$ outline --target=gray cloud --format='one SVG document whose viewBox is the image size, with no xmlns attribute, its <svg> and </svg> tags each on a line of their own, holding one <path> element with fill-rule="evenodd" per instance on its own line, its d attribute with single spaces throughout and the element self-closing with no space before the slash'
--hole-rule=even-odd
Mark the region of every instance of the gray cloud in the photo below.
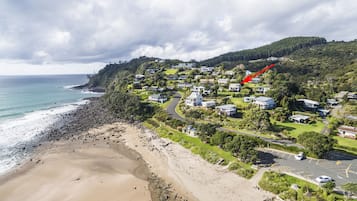
<svg viewBox="0 0 357 201">
<path fill-rule="evenodd" d="M 104 62 L 144 55 L 166 58 L 193 59 L 203 59 L 230 51 L 246 48 L 251 48 L 289 36 L 302 35 L 312 35 L 325 37 L 329 40 L 351 40 L 356 38 L 357 28 L 357 3 L 353 0 L 306 0 L 296 1 L 274 0 L 266 1 L 254 0 L 250 1 L 230 0 L 135 0 L 108 0 L 104 1 L 86 0 L 79 1 L 63 0 L 59 1 L 37 0 L 23 0 L 19 1 L 5 0 L 0 0 L 0 59 L 15 60 L 22 60 L 29 63 L 71 63 Z"/>
</svg>

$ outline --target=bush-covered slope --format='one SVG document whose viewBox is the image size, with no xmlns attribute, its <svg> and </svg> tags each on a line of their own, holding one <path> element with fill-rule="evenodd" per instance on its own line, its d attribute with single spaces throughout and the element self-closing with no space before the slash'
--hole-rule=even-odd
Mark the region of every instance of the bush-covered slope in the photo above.
<svg viewBox="0 0 357 201">
<path fill-rule="evenodd" d="M 299 49 L 314 46 L 312 45 L 324 44 L 326 43 L 326 39 L 318 37 L 290 37 L 271 43 L 271 44 L 256 48 L 234 52 L 227 53 L 201 62 L 202 65 L 208 65 L 213 66 L 223 62 L 246 61 L 259 59 L 263 58 L 267 58 L 272 56 L 277 57 L 281 57 L 289 54 Z"/>
</svg>

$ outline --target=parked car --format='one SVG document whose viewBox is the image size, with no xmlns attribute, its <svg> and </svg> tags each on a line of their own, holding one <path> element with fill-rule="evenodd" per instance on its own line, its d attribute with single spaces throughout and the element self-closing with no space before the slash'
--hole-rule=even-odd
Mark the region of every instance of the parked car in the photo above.
<svg viewBox="0 0 357 201">
<path fill-rule="evenodd" d="M 318 177 L 315 179 L 318 183 L 326 183 L 332 181 L 334 181 L 331 177 L 323 175 Z"/>
<path fill-rule="evenodd" d="M 301 160 L 305 159 L 305 156 L 303 152 L 298 153 L 300 154 L 295 155 L 295 159 L 297 160 Z"/>
</svg>

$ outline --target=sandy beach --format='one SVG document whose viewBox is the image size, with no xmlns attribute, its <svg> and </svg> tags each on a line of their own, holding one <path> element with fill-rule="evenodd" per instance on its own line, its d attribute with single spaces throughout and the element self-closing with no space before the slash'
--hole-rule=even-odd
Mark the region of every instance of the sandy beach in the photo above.
<svg viewBox="0 0 357 201">
<path fill-rule="evenodd" d="M 210 164 L 179 145 L 168 140 L 159 138 L 156 134 L 147 129 L 124 123 L 113 123 L 94 128 L 75 136 L 70 139 L 53 142 L 41 148 L 32 160 L 26 163 L 10 174 L 3 176 L 0 180 L 0 196 L 2 201 L 9 201 L 26 200 L 30 201 L 89 200 L 123 200 L 127 201 L 166 200 L 213 201 L 262 200 L 273 197 L 273 195 L 256 188 L 260 174 L 250 180 L 242 178 L 223 167 Z M 170 193 L 163 194 L 157 185 L 150 184 L 149 176 L 153 173 L 164 180 L 169 185 L 161 187 Z M 129 149 L 135 150 L 135 153 Z"/>
</svg>

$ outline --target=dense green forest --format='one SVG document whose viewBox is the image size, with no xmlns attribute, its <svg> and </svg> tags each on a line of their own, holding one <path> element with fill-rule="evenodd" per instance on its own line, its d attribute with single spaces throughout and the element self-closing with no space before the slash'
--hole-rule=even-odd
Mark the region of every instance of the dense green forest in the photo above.
<svg viewBox="0 0 357 201">
<path fill-rule="evenodd" d="M 326 44 L 326 39 L 318 37 L 290 37 L 271 43 L 271 44 L 256 48 L 234 52 L 227 53 L 207 60 L 202 61 L 201 64 L 204 65 L 214 66 L 223 62 L 227 62 L 246 61 L 253 60 L 262 59 L 270 57 L 281 57 L 289 54 L 299 49 L 304 48 L 310 47 L 314 45 L 322 44 Z"/>
</svg>

